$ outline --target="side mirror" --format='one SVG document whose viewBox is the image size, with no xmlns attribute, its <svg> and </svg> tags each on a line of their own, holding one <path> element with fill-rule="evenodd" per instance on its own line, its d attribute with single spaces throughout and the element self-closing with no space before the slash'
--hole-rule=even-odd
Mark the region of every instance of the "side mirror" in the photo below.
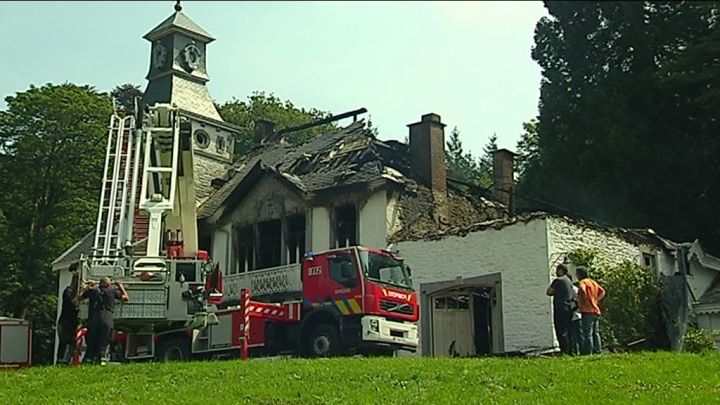
<svg viewBox="0 0 720 405">
<path fill-rule="evenodd" d="M 405 266 L 408 274 L 408 276 L 412 277 L 410 276 L 412 276 L 412 272 L 410 266 Z"/>
</svg>

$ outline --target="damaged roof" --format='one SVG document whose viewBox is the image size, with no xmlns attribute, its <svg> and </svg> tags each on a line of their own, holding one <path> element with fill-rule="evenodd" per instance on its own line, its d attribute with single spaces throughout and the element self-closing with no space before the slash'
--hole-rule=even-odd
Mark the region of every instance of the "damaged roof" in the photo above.
<svg viewBox="0 0 720 405">
<path fill-rule="evenodd" d="M 236 163 L 222 180 L 225 183 L 198 208 L 198 219 L 212 218 L 212 223 L 222 217 L 227 206 L 232 206 L 235 198 L 241 198 L 244 189 L 241 184 L 254 178 L 253 173 L 272 173 L 292 186 L 307 199 L 311 199 L 325 191 L 356 185 L 380 185 L 389 182 L 406 185 L 417 188 L 417 184 L 412 178 L 407 151 L 407 145 L 394 141 L 383 142 L 375 138 L 362 119 L 348 126 L 331 133 L 318 136 L 299 146 L 282 143 L 277 143 L 254 149 L 243 159 Z"/>
<path fill-rule="evenodd" d="M 606 225 L 577 216 L 571 216 L 555 214 L 544 211 L 522 212 L 515 215 L 495 218 L 491 218 L 485 221 L 452 227 L 416 237 L 412 240 L 437 240 L 449 236 L 456 236 L 463 237 L 471 233 L 483 231 L 489 229 L 499 230 L 505 227 L 519 223 L 528 223 L 537 219 L 554 218 L 562 219 L 576 225 L 602 232 L 608 233 L 621 238 L 630 243 L 637 245 L 644 244 L 656 246 L 663 249 L 672 251 L 677 244 L 660 237 L 650 230 L 630 229 Z"/>
<path fill-rule="evenodd" d="M 89 256 L 92 252 L 95 236 L 95 229 L 93 229 L 75 244 L 69 248 L 53 261 L 51 265 L 53 270 L 61 269 L 69 266 L 79 260 L 81 255 Z"/>
<path fill-rule="evenodd" d="M 713 282 L 707 290 L 703 294 L 698 300 L 698 304 L 720 304 L 720 273 L 714 278 Z"/>
</svg>

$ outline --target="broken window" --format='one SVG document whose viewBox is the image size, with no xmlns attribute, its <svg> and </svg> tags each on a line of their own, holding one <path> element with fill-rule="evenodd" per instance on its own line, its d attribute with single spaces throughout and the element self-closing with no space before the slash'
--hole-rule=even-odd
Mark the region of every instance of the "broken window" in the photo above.
<svg viewBox="0 0 720 405">
<path fill-rule="evenodd" d="M 653 254 L 646 253 L 642 253 L 643 261 L 644 266 L 654 270 L 658 269 L 657 268 L 656 256 Z"/>
<path fill-rule="evenodd" d="M 305 251 L 305 245 L 306 221 L 304 215 L 294 215 L 296 216 L 291 216 L 286 219 L 287 233 L 286 241 L 288 264 L 295 263 L 299 263 Z"/>
<path fill-rule="evenodd" d="M 357 210 L 355 205 L 345 205 L 343 206 L 339 206 L 334 209 L 334 224 L 335 246 L 337 248 L 357 245 Z"/>
<path fill-rule="evenodd" d="M 241 273 L 249 271 L 254 269 L 254 227 L 251 225 L 236 228 L 235 237 L 235 267 L 231 274 L 240 272 Z"/>
<path fill-rule="evenodd" d="M 282 231 L 281 220 L 277 219 L 263 222 L 257 224 L 257 243 L 256 268 L 260 269 L 280 266 L 282 262 Z"/>
</svg>

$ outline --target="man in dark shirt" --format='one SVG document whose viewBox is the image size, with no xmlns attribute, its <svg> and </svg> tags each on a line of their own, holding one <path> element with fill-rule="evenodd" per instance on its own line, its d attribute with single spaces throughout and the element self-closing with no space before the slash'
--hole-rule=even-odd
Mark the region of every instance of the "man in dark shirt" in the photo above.
<svg viewBox="0 0 720 405">
<path fill-rule="evenodd" d="M 572 308 L 574 292 L 572 287 L 572 283 L 567 276 L 568 270 L 566 266 L 561 263 L 556 268 L 556 277 L 548 288 L 546 294 L 553 297 L 553 314 L 555 330 L 562 354 L 570 354 L 570 342 L 569 337 L 572 315 Z"/>
<path fill-rule="evenodd" d="M 78 285 L 78 277 L 76 273 L 72 278 L 70 283 L 64 290 L 62 294 L 61 311 L 57 324 L 57 328 L 59 341 L 56 363 L 69 364 L 76 347 L 75 340 L 75 335 L 78 323 L 77 291 Z"/>
<path fill-rule="evenodd" d="M 106 362 L 106 353 L 107 347 L 111 339 L 113 328 L 113 315 L 115 300 L 121 299 L 125 302 L 130 301 L 122 283 L 116 282 L 117 289 L 112 286 L 109 277 L 103 277 L 98 288 L 93 286 L 86 289 L 80 297 L 89 300 L 88 307 L 88 311 L 87 350 L 84 362 L 95 363 L 99 362 L 103 364 Z"/>
</svg>

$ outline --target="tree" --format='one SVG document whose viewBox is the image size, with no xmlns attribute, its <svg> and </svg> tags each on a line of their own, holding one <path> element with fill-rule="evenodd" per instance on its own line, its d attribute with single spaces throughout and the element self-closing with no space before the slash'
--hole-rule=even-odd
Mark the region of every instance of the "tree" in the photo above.
<svg viewBox="0 0 720 405">
<path fill-rule="evenodd" d="M 447 148 L 446 156 L 448 168 L 452 176 L 469 184 L 486 188 L 492 187 L 493 153 L 497 148 L 497 137 L 494 133 L 489 139 L 483 150 L 483 154 L 480 158 L 476 158 L 470 151 L 464 151 L 458 128 L 454 127 L 446 144 Z"/>
<path fill-rule="evenodd" d="M 517 174 L 521 178 L 525 174 L 529 166 L 539 164 L 538 127 L 538 122 L 536 118 L 522 124 L 524 131 L 517 143 L 516 148 L 517 155 L 515 161 Z"/>
<path fill-rule="evenodd" d="M 254 121 L 259 118 L 274 122 L 276 130 L 281 130 L 329 117 L 330 113 L 314 109 L 297 108 L 290 100 L 283 101 L 272 93 L 268 94 L 261 91 L 256 91 L 245 101 L 234 99 L 218 106 L 218 111 L 225 121 L 236 125 L 241 128 L 236 144 L 235 156 L 242 156 L 252 147 L 253 139 Z M 320 134 L 337 129 L 336 124 L 330 123 L 307 129 L 290 133 L 287 139 L 290 143 L 298 144 Z"/>
<path fill-rule="evenodd" d="M 135 109 L 135 98 L 141 99 L 143 97 L 143 93 L 140 89 L 140 85 L 134 85 L 130 83 L 126 83 L 115 87 L 110 93 L 110 95 L 114 101 L 117 111 L 122 115 L 130 115 L 134 113 Z"/>
<path fill-rule="evenodd" d="M 493 171 L 494 152 L 498 149 L 497 144 L 497 136 L 494 132 L 489 138 L 487 143 L 483 148 L 483 154 L 479 159 L 478 163 L 479 175 L 479 185 L 487 188 L 493 185 L 492 175 Z"/>
<path fill-rule="evenodd" d="M 447 152 L 446 156 L 448 169 L 451 176 L 457 179 L 473 185 L 477 185 L 480 175 L 476 161 L 470 152 L 465 152 L 460 139 L 460 133 L 457 127 L 454 127 L 446 144 L 447 148 Z"/>
<path fill-rule="evenodd" d="M 57 289 L 57 275 L 50 270 L 52 260 L 92 229 L 96 218 L 108 117 L 111 111 L 111 99 L 91 87 L 67 84 L 33 87 L 6 98 L 7 110 L 0 112 L 0 189 L 0 209 L 4 216 L 0 246 L 0 313 L 31 320 L 34 329 L 33 350 L 35 363 L 49 361 L 51 353 Z"/>
<path fill-rule="evenodd" d="M 536 143 L 527 145 L 537 150 L 535 163 L 527 166 L 518 191 L 603 222 L 630 227 L 650 227 L 675 240 L 705 239 L 714 251 L 720 250 L 720 214 L 713 208 L 720 194 L 712 179 L 720 176 L 718 138 L 719 123 L 714 112 L 720 109 L 718 74 L 720 70 L 720 50 L 717 22 L 719 2 L 650 2 L 545 2 L 551 17 L 541 19 L 537 24 L 532 55 L 543 70 Z"/>
</svg>

